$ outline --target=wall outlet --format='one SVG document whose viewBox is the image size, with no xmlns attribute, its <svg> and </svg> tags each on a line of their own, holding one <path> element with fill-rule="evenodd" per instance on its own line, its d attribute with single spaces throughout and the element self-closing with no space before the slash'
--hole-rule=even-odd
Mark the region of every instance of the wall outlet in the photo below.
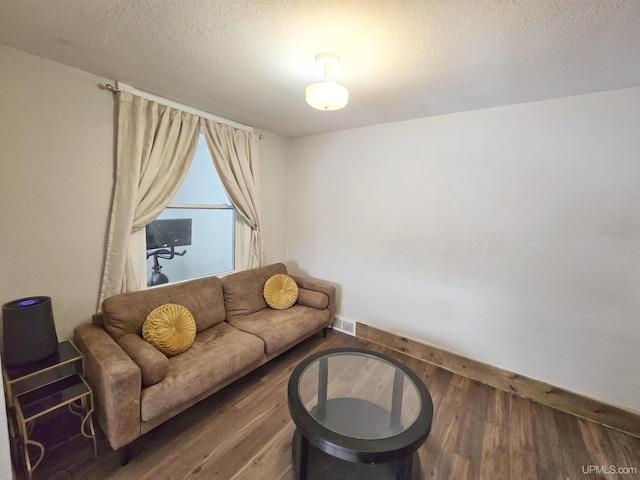
<svg viewBox="0 0 640 480">
<path fill-rule="evenodd" d="M 335 316 L 335 319 L 331 327 L 336 330 L 349 335 L 354 336 L 356 335 L 356 322 L 337 316 Z"/>
</svg>

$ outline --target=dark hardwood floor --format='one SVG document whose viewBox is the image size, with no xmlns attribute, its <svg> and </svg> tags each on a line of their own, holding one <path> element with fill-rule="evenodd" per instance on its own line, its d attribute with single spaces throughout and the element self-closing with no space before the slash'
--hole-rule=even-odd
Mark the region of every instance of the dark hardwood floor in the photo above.
<svg viewBox="0 0 640 480">
<path fill-rule="evenodd" d="M 431 434 L 419 452 L 423 479 L 557 480 L 594 479 L 640 479 L 640 439 L 586 421 L 468 379 L 386 348 L 335 332 L 330 331 L 326 339 L 316 336 L 138 439 L 131 446 L 132 460 L 124 467 L 120 467 L 118 454 L 111 449 L 99 429 L 98 459 L 93 457 L 87 439 L 77 438 L 51 452 L 34 473 L 34 480 L 97 480 L 101 479 L 188 480 L 293 480 L 291 442 L 294 426 L 288 411 L 286 385 L 293 368 L 304 358 L 314 352 L 333 347 L 356 346 L 381 352 L 401 360 L 422 378 L 430 391 L 434 402 L 434 418 Z"/>
</svg>

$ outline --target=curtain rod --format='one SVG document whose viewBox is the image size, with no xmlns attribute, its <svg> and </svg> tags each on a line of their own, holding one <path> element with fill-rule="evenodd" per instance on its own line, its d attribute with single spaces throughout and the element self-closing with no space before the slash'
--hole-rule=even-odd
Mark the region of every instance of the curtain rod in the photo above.
<svg viewBox="0 0 640 480">
<path fill-rule="evenodd" d="M 109 84 L 105 84 L 104 88 L 115 94 L 119 93 L 123 91 L 154 101 L 162 105 L 183 111 L 221 123 L 231 126 L 238 129 L 247 131 L 254 132 L 253 126 L 243 124 L 221 117 L 212 114 L 199 109 L 170 100 L 136 88 L 120 82 L 116 82 L 116 86 Z"/>
</svg>

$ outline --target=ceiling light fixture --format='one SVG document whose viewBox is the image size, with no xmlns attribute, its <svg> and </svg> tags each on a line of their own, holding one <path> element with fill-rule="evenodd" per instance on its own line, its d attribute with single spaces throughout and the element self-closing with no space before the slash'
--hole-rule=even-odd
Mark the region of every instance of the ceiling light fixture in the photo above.
<svg viewBox="0 0 640 480">
<path fill-rule="evenodd" d="M 321 110 L 337 110 L 342 108 L 347 104 L 349 93 L 345 87 L 336 83 L 331 80 L 331 71 L 339 65 L 340 61 L 340 57 L 331 53 L 320 53 L 315 58 L 316 64 L 324 66 L 324 82 L 316 83 L 309 85 L 306 89 L 306 101 L 312 107 Z"/>
</svg>

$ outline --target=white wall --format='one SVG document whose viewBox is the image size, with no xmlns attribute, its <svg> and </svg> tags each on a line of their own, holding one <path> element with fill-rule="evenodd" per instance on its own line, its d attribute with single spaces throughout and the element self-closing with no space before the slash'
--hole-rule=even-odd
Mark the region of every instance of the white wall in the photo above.
<svg viewBox="0 0 640 480">
<path fill-rule="evenodd" d="M 615 404 L 640 410 L 640 241 L 640 88 L 636 88 L 404 122 L 307 137 L 293 140 L 288 182 L 288 258 L 295 260 L 298 270 L 335 281 L 341 292 L 340 316 L 410 337 L 515 372 Z"/>
<path fill-rule="evenodd" d="M 269 132 L 256 130 L 256 133 L 264 135 L 260 142 L 260 165 L 262 209 L 262 219 L 263 241 L 265 252 L 265 264 L 285 261 L 286 257 L 286 235 L 287 185 L 289 150 L 289 140 L 285 138 Z"/>
<path fill-rule="evenodd" d="M 55 320 L 59 339 L 70 338 L 74 326 L 88 321 L 95 310 L 102 271 L 103 254 L 112 189 L 114 154 L 114 100 L 111 93 L 99 89 L 97 84 L 106 83 L 104 79 L 0 45 L 0 164 L 0 228 L 3 234 L 0 249 L 0 303 L 27 296 L 44 295 L 52 297 Z"/>
</svg>

